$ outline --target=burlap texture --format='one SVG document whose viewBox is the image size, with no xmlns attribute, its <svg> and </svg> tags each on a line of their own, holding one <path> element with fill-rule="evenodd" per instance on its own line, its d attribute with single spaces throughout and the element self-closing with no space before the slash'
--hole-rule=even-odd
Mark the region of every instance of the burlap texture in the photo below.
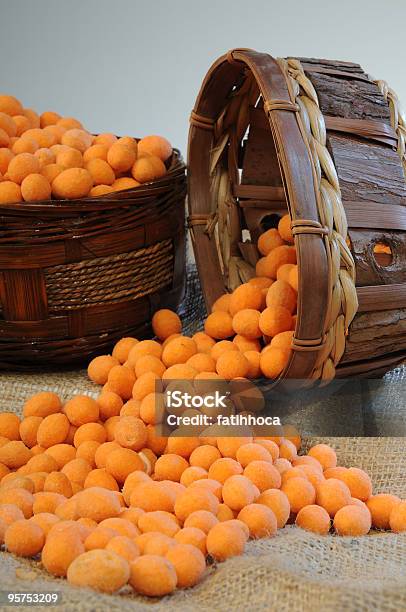
<svg viewBox="0 0 406 612">
<path fill-rule="evenodd" d="M 308 612 L 358 612 L 372 610 L 394 612 L 406 610 L 406 534 L 374 533 L 362 538 L 319 537 L 291 526 L 279 531 L 274 538 L 249 543 L 244 555 L 208 569 L 206 579 L 193 589 L 178 591 L 168 597 L 158 600 L 136 596 L 129 587 L 113 597 L 69 586 L 65 580 L 55 579 L 42 570 L 39 562 L 17 558 L 5 552 L 0 554 L 0 590 L 23 591 L 58 591 L 63 595 L 60 609 L 86 612 L 108 610 L 112 612 L 143 610 L 192 612 L 271 611 Z M 337 450 L 339 465 L 363 467 L 372 476 L 375 492 L 392 492 L 406 498 L 406 438 L 360 438 L 322 438 Z M 85 372 L 74 372 L 35 374 L 0 373 L 0 412 L 8 410 L 20 413 L 24 400 L 33 393 L 46 389 L 56 391 L 64 400 L 75 393 L 97 394 L 98 388 L 86 379 Z M 198 328 L 204 309 L 192 274 L 192 287 L 183 306 L 189 332 Z M 397 389 L 389 402 L 375 408 L 374 422 L 383 424 L 390 421 L 391 412 L 403 409 L 402 398 Z M 386 377 L 386 384 L 405 376 L 404 369 L 398 369 Z M 321 438 L 309 438 L 304 441 L 306 447 L 318 442 Z"/>
</svg>

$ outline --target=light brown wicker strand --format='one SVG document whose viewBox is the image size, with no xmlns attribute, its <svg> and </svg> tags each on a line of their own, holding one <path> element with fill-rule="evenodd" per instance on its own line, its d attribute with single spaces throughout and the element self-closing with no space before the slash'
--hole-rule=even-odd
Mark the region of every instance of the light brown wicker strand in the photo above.
<svg viewBox="0 0 406 612">
<path fill-rule="evenodd" d="M 324 330 L 324 345 L 320 352 L 311 378 L 328 381 L 335 377 L 335 369 L 345 351 L 345 340 L 349 326 L 357 311 L 358 305 L 355 284 L 355 267 L 352 255 L 346 243 L 347 233 L 347 225 L 345 212 L 342 202 L 338 178 L 334 164 L 326 145 L 326 129 L 323 115 L 320 109 L 317 94 L 311 82 L 306 76 L 300 62 L 294 59 L 278 59 L 279 64 L 291 82 L 296 101 L 300 109 L 298 117 L 306 131 L 319 184 L 320 193 L 317 199 L 321 224 L 328 230 L 324 240 L 329 263 L 329 272 L 331 292 L 331 301 L 327 313 Z"/>
<path fill-rule="evenodd" d="M 406 116 L 402 108 L 397 95 L 389 86 L 385 80 L 375 80 L 375 82 L 383 96 L 389 105 L 391 117 L 391 122 L 392 126 L 396 132 L 398 140 L 397 152 L 402 161 L 404 173 L 406 179 Z"/>
</svg>

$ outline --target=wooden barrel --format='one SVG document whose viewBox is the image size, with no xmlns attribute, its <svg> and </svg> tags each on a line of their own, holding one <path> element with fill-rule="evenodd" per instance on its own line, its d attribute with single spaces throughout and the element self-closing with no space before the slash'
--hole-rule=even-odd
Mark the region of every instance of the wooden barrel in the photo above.
<svg viewBox="0 0 406 612">
<path fill-rule="evenodd" d="M 378 375 L 404 360 L 406 353 L 406 221 L 405 149 L 406 121 L 394 92 L 382 81 L 374 81 L 355 63 L 303 58 L 275 59 L 267 54 L 236 48 L 218 59 L 206 75 L 192 113 L 189 137 L 189 220 L 197 263 L 208 311 L 217 297 L 253 276 L 258 254 L 255 242 L 263 231 L 276 225 L 287 208 L 291 216 L 299 269 L 298 314 L 290 362 L 281 377 L 330 380 L 333 376 Z"/>
</svg>

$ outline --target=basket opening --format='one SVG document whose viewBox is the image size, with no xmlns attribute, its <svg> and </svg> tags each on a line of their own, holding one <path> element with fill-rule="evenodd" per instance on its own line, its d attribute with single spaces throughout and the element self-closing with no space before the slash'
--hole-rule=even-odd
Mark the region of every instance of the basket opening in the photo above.
<svg viewBox="0 0 406 612">
<path fill-rule="evenodd" d="M 381 267 L 387 267 L 391 265 L 393 261 L 393 255 L 392 250 L 390 246 L 387 242 L 376 242 L 373 247 L 373 254 L 376 264 Z"/>
<path fill-rule="evenodd" d="M 281 215 L 274 213 L 272 213 L 262 218 L 261 223 L 261 228 L 263 232 L 267 231 L 268 229 L 277 228 L 279 222 L 281 218 Z"/>
</svg>

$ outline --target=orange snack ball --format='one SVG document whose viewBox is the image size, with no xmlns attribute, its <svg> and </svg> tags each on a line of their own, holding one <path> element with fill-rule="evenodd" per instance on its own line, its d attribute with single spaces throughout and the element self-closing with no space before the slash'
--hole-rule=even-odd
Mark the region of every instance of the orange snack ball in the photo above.
<svg viewBox="0 0 406 612">
<path fill-rule="evenodd" d="M 202 579 L 206 569 L 205 557 L 201 551 L 193 545 L 181 543 L 169 548 L 166 554 L 166 558 L 174 565 L 177 576 L 177 588 L 187 588 L 195 585 Z"/>
<path fill-rule="evenodd" d="M 71 129 L 83 129 L 83 126 L 81 122 L 75 118 L 71 117 L 62 117 L 57 121 L 56 125 L 60 126 L 68 130 Z"/>
<path fill-rule="evenodd" d="M 281 442 L 279 446 L 279 452 L 280 458 L 284 458 L 288 460 L 288 461 L 292 461 L 296 458 L 297 454 L 297 450 L 295 445 L 294 444 L 294 443 L 289 440 L 284 438 Z"/>
<path fill-rule="evenodd" d="M 223 353 L 231 351 L 239 351 L 238 346 L 231 341 L 227 340 L 223 340 L 216 343 L 213 347 L 210 354 L 212 358 L 216 361 Z"/>
<path fill-rule="evenodd" d="M 146 355 L 137 359 L 135 366 L 135 374 L 137 378 L 148 372 L 153 372 L 157 374 L 157 376 L 162 377 L 166 369 L 164 365 L 160 359 L 153 355 Z"/>
<path fill-rule="evenodd" d="M 140 552 L 138 547 L 133 540 L 128 537 L 124 536 L 114 536 L 108 543 L 105 548 L 105 550 L 114 552 L 115 553 L 129 562 L 131 562 L 139 556 Z"/>
<path fill-rule="evenodd" d="M 266 449 L 271 456 L 272 460 L 275 461 L 279 458 L 279 448 L 277 444 L 272 440 L 256 438 L 254 440 L 255 444 L 261 446 Z"/>
<path fill-rule="evenodd" d="M 0 112 L 4 113 L 8 115 L 13 116 L 21 113 L 23 109 L 21 104 L 18 99 L 11 95 L 5 94 L 0 94 Z"/>
<path fill-rule="evenodd" d="M 122 493 L 125 501 L 127 505 L 130 505 L 131 497 L 133 491 L 137 488 L 139 484 L 144 483 L 149 483 L 153 482 L 148 474 L 142 471 L 133 471 L 126 479 L 124 485 L 122 489 Z M 159 507 L 148 508 L 148 510 L 164 509 Z M 169 504 L 169 511 L 173 511 L 173 504 Z M 142 489 L 139 494 L 139 496 L 142 496 Z M 158 489 L 158 487 L 153 487 L 154 490 Z M 141 502 L 143 498 L 139 497 Z"/>
<path fill-rule="evenodd" d="M 333 525 L 338 535 L 345 536 L 362 536 L 367 534 L 371 528 L 371 514 L 367 509 L 354 505 L 347 505 L 338 510 L 334 517 Z"/>
<path fill-rule="evenodd" d="M 176 500 L 174 508 L 175 514 L 180 521 L 184 522 L 189 515 L 198 510 L 205 510 L 214 514 L 216 514 L 219 506 L 219 499 L 210 491 L 201 486 L 197 487 L 191 487 L 179 495 Z"/>
<path fill-rule="evenodd" d="M 287 283 L 289 283 L 289 277 L 291 270 L 297 267 L 296 264 L 284 264 L 278 268 L 277 273 L 277 280 L 282 280 Z"/>
<path fill-rule="evenodd" d="M 258 504 L 262 504 L 271 509 L 275 516 L 277 521 L 277 528 L 283 528 L 288 521 L 290 514 L 290 503 L 286 494 L 282 491 L 278 489 L 269 489 L 262 492 L 257 501 Z"/>
<path fill-rule="evenodd" d="M 135 591 L 143 595 L 154 597 L 161 597 L 169 594 L 175 590 L 178 578 L 173 564 L 167 559 L 161 556 L 148 554 L 138 557 L 130 566 L 130 577 L 129 582 Z"/>
<path fill-rule="evenodd" d="M 94 144 L 87 149 L 83 154 L 83 161 L 86 163 L 90 161 L 95 159 L 99 159 L 107 162 L 107 154 L 109 149 L 107 145 L 101 144 Z"/>
<path fill-rule="evenodd" d="M 390 513 L 389 520 L 389 524 L 390 528 L 393 532 L 398 533 L 406 531 L 406 501 L 403 500 L 399 503 L 395 504 Z"/>
<path fill-rule="evenodd" d="M 0 462 L 8 467 L 8 468 L 15 469 L 19 468 L 25 465 L 29 461 L 32 456 L 31 450 L 25 446 L 24 442 L 18 441 L 13 440 L 0 447 Z"/>
<path fill-rule="evenodd" d="M 85 169 L 78 167 L 71 167 L 60 173 L 54 180 L 52 184 L 52 191 L 54 196 L 59 199 L 77 199 L 86 197 L 93 186 L 93 180 L 91 174 Z M 59 161 L 59 155 L 57 161 L 58 164 L 65 165 Z"/>
<path fill-rule="evenodd" d="M 95 460 L 96 466 L 100 468 L 106 466 L 107 457 L 112 451 L 120 448 L 120 446 L 114 441 L 107 442 L 100 445 L 95 454 Z"/>
<path fill-rule="evenodd" d="M 220 340 L 228 338 L 234 334 L 232 323 L 232 319 L 231 315 L 226 312 L 220 310 L 211 313 L 207 318 L 204 325 L 205 331 L 206 334 L 215 339 L 219 339 Z"/>
<path fill-rule="evenodd" d="M 206 532 L 196 527 L 183 527 L 174 537 L 175 541 L 180 544 L 188 544 L 196 547 L 205 555 L 207 551 L 206 546 Z"/>
<path fill-rule="evenodd" d="M 125 366 L 119 365 L 115 365 L 110 371 L 108 375 L 108 383 L 111 390 L 119 395 L 123 400 L 129 400 L 132 396 L 132 391 L 136 378 L 132 370 Z"/>
<path fill-rule="evenodd" d="M 29 474 L 37 472 L 45 472 L 49 473 L 53 471 L 57 471 L 59 468 L 57 461 L 54 457 L 45 453 L 41 453 L 32 457 L 24 467 L 24 473 Z"/>
<path fill-rule="evenodd" d="M 196 467 L 188 467 L 183 473 L 180 480 L 181 484 L 187 487 L 193 482 L 200 479 L 207 478 L 207 471 L 200 467 L 194 466 Z"/>
<path fill-rule="evenodd" d="M 54 525 L 59 522 L 60 519 L 54 514 L 45 512 L 36 514 L 29 519 L 29 521 L 39 526 L 43 531 L 46 537 L 53 526 Z"/>
<path fill-rule="evenodd" d="M 63 521 L 72 521 L 72 522 L 76 521 L 79 517 L 77 510 L 77 502 L 76 498 L 70 498 L 59 504 L 55 510 L 55 514 Z"/>
<path fill-rule="evenodd" d="M 89 193 L 89 197 L 96 197 L 105 195 L 113 192 L 114 190 L 112 186 L 108 185 L 101 184 L 92 188 Z"/>
<path fill-rule="evenodd" d="M 146 512 L 139 517 L 138 523 L 138 527 L 142 533 L 151 532 L 158 532 L 168 536 L 169 537 L 173 537 L 179 530 L 179 525 L 174 516 L 167 512 L 156 510 L 158 511 Z"/>
<path fill-rule="evenodd" d="M 64 127 L 55 125 L 50 125 L 43 128 L 43 132 L 49 137 L 52 142 L 56 144 L 60 144 L 62 139 L 63 134 L 67 131 Z M 54 147 L 54 144 L 50 145 Z"/>
<path fill-rule="evenodd" d="M 138 378 L 134 384 L 132 391 L 132 397 L 136 400 L 141 401 L 148 395 L 156 391 L 159 378 L 154 372 L 149 372 L 142 375 Z"/>
<path fill-rule="evenodd" d="M 137 470 L 144 471 L 146 466 L 138 454 L 138 453 L 128 448 L 120 448 L 108 454 L 106 462 L 106 469 L 120 484 L 124 483 L 130 473 Z"/>
<path fill-rule="evenodd" d="M 18 138 L 11 144 L 11 138 L 10 143 L 11 149 L 15 156 L 24 153 L 34 154 L 39 148 L 39 144 L 35 138 L 29 137 L 24 135 L 24 137 Z"/>
<path fill-rule="evenodd" d="M 23 520 L 25 518 L 23 512 L 20 507 L 14 504 L 8 503 L 0 504 L 0 520 L 5 524 L 6 528 L 10 525 L 17 521 Z"/>
<path fill-rule="evenodd" d="M 222 486 L 220 482 L 210 478 L 205 477 L 194 481 L 189 485 L 189 489 L 194 488 L 202 488 L 209 491 L 215 495 L 221 502 L 222 500 Z"/>
<path fill-rule="evenodd" d="M 114 191 L 120 191 L 129 189 L 133 189 L 139 186 L 140 186 L 140 182 L 137 181 L 130 177 L 121 177 L 117 179 L 116 179 L 112 186 Z"/>
<path fill-rule="evenodd" d="M 2 490 L 6 489 L 15 488 L 21 488 L 25 489 L 33 494 L 35 492 L 33 483 L 30 478 L 24 476 L 20 476 L 18 472 L 12 472 L 12 477 L 4 479 L 4 480 L 1 486 Z"/>
<path fill-rule="evenodd" d="M 325 479 L 321 471 L 309 465 L 303 464 L 305 465 L 300 466 L 300 468 L 304 474 L 308 479 L 315 487 L 321 482 L 325 480 Z"/>
<path fill-rule="evenodd" d="M 342 479 L 342 475 L 349 469 L 342 466 L 337 466 L 332 468 L 328 468 L 322 472 L 326 479 L 327 478 L 335 478 Z"/>
<path fill-rule="evenodd" d="M 9 504 L 17 506 L 22 512 L 27 519 L 31 517 L 33 513 L 33 509 L 34 499 L 32 493 L 23 488 L 19 488 L 5 489 L 1 488 L 0 491 L 0 505 L 9 505 Z"/>
<path fill-rule="evenodd" d="M 287 331 L 281 332 L 275 335 L 272 339 L 270 343 L 270 348 L 289 350 L 291 349 L 291 346 L 293 337 L 293 333 L 292 329 Z"/>
<path fill-rule="evenodd" d="M 224 503 L 228 505 L 233 510 L 239 511 L 245 506 L 254 502 L 256 495 L 256 491 L 252 482 L 246 476 L 240 475 L 235 475 L 228 478 L 224 483 L 222 492 Z"/>
<path fill-rule="evenodd" d="M 130 567 L 128 561 L 113 551 L 109 550 L 92 550 L 82 554 L 75 559 L 68 568 L 67 575 L 68 582 L 76 586 L 89 587 L 97 591 L 108 593 L 112 593 L 118 590 L 126 584 L 130 576 Z"/>
<path fill-rule="evenodd" d="M 57 413 L 48 416 L 44 418 L 39 426 L 37 434 L 37 441 L 43 448 L 47 448 L 65 441 L 69 431 L 69 421 L 65 414 Z"/>
<path fill-rule="evenodd" d="M 13 118 L 7 114 L 2 112 L 0 112 L 0 129 L 4 130 L 7 133 L 9 137 L 15 137 L 17 134 L 17 127 L 15 122 Z"/>
<path fill-rule="evenodd" d="M 71 497 L 73 493 L 71 484 L 69 480 L 66 475 L 60 472 L 52 472 L 48 474 L 44 483 L 44 492 L 48 492 L 57 493 L 66 497 L 67 498 Z"/>
<path fill-rule="evenodd" d="M 255 350 L 249 350 L 242 353 L 248 362 L 249 365 L 246 377 L 250 379 L 254 379 L 259 378 L 261 374 L 260 365 L 260 353 Z"/>
<path fill-rule="evenodd" d="M 0 204 L 17 203 L 22 201 L 22 196 L 20 187 L 16 183 L 9 181 L 0 182 Z"/>
<path fill-rule="evenodd" d="M 378 529 L 390 529 L 390 517 L 393 510 L 401 501 L 399 497 L 395 495 L 381 493 L 371 496 L 366 502 L 367 508 L 369 509 L 372 519 L 372 526 Z"/>
<path fill-rule="evenodd" d="M 106 433 L 105 429 L 102 424 L 98 423 L 87 423 L 80 426 L 76 431 L 74 437 L 74 445 L 77 449 L 83 442 L 91 440 L 98 442 L 100 444 L 106 442 Z"/>
<path fill-rule="evenodd" d="M 211 445 L 202 445 L 195 448 L 190 455 L 189 462 L 191 466 L 203 468 L 204 470 L 208 471 L 214 462 L 221 458 L 221 454 L 219 450 L 215 447 Z"/>
<path fill-rule="evenodd" d="M 117 137 L 112 133 L 102 133 L 96 136 L 95 136 L 93 140 L 93 144 L 102 144 L 110 148 L 113 144 L 117 142 Z"/>
<path fill-rule="evenodd" d="M 125 519 L 120 516 L 119 517 L 104 519 L 99 525 L 100 528 L 105 527 L 112 529 L 118 532 L 122 536 L 133 538 L 137 537 L 140 533 L 137 527 L 132 522 Z"/>
<path fill-rule="evenodd" d="M 223 561 L 231 557 L 241 555 L 244 551 L 246 540 L 246 535 L 241 527 L 240 527 L 233 520 L 220 522 L 211 528 L 207 536 L 206 544 L 208 553 L 218 561 Z"/>
<path fill-rule="evenodd" d="M 40 128 L 44 128 L 51 125 L 55 125 L 61 118 L 61 117 L 58 113 L 51 111 L 44 111 L 40 116 Z"/>
<path fill-rule="evenodd" d="M 172 155 L 172 147 L 168 140 L 163 137 L 155 135 L 151 135 L 145 137 L 138 142 L 138 150 L 139 156 L 147 155 L 148 156 L 152 155 L 157 157 L 164 162 Z"/>
<path fill-rule="evenodd" d="M 291 478 L 298 477 L 307 478 L 307 476 L 301 466 L 297 466 L 299 467 L 290 468 L 285 471 L 282 475 L 282 483 L 284 483 Z"/>
<path fill-rule="evenodd" d="M 107 162 L 101 159 L 92 159 L 85 163 L 85 168 L 90 174 L 92 178 L 94 185 L 107 185 L 109 186 L 113 184 L 115 180 L 115 176 L 113 171 Z"/>
<path fill-rule="evenodd" d="M 4 129 L 0 128 L 0 147 L 7 147 L 11 146 L 11 143 L 12 141 L 10 137 Z"/>
<path fill-rule="evenodd" d="M 61 143 L 69 147 L 79 150 L 82 154 L 91 146 L 92 142 L 92 137 L 89 133 L 84 130 L 77 128 L 73 128 L 65 131 L 62 136 Z"/>
<path fill-rule="evenodd" d="M 92 487 L 79 492 L 77 495 L 77 510 L 79 517 L 86 518 L 90 518 L 100 523 L 104 519 L 118 516 L 121 509 L 119 500 L 112 491 L 109 491 L 100 487 Z"/>
<path fill-rule="evenodd" d="M 288 281 L 293 290 L 298 291 L 299 280 L 298 277 L 298 266 L 296 265 L 292 267 L 292 268 L 289 272 L 289 276 Z"/>
<path fill-rule="evenodd" d="M 358 468 L 353 468 L 348 469 L 340 475 L 336 477 L 345 483 L 348 487 L 351 493 L 351 496 L 366 502 L 372 495 L 372 483 L 370 478 L 366 472 Z"/>
<path fill-rule="evenodd" d="M 272 379 L 276 379 L 286 367 L 289 361 L 290 357 L 290 351 L 279 349 L 271 348 L 265 352 L 262 352 L 260 358 L 260 367 L 262 374 L 268 378 Z"/>
<path fill-rule="evenodd" d="M 131 171 L 133 178 L 140 183 L 145 183 L 153 181 L 162 177 L 166 174 L 166 168 L 163 162 L 157 157 L 152 155 L 147 157 L 139 157 L 133 164 Z"/>
<path fill-rule="evenodd" d="M 131 169 L 135 162 L 136 158 L 136 152 L 134 147 L 128 146 L 122 143 L 115 142 L 109 149 L 107 155 L 107 160 L 110 166 L 117 172 L 125 172 Z"/>
<path fill-rule="evenodd" d="M 205 353 L 197 353 L 189 358 L 186 363 L 193 368 L 198 372 L 214 372 L 216 365 L 215 361 L 209 354 Z"/>
<path fill-rule="evenodd" d="M 46 451 L 48 455 L 54 458 L 58 465 L 58 469 L 62 469 L 65 465 L 71 461 L 76 458 L 76 449 L 69 444 L 55 444 L 54 446 L 50 446 Z"/>
<path fill-rule="evenodd" d="M 37 433 L 39 426 L 42 422 L 42 418 L 33 416 L 32 417 L 28 417 L 22 420 L 19 429 L 19 434 L 21 439 L 28 448 L 31 448 L 36 445 L 37 441 Z"/>
<path fill-rule="evenodd" d="M 249 363 L 245 356 L 242 353 L 234 351 L 226 351 L 217 359 L 216 366 L 217 373 L 226 380 L 231 380 L 238 377 L 246 377 L 249 369 Z"/>
<path fill-rule="evenodd" d="M 109 372 L 115 365 L 119 365 L 119 361 L 116 357 L 109 355 L 103 355 L 95 358 L 91 361 L 88 367 L 87 371 L 89 379 L 96 383 L 96 384 L 103 385 L 107 382 Z"/>
<path fill-rule="evenodd" d="M 92 469 L 90 464 L 82 458 L 77 458 L 70 461 L 63 467 L 61 471 L 66 475 L 71 482 L 75 482 L 81 485 L 83 485 L 86 478 L 88 474 Z"/>
<path fill-rule="evenodd" d="M 169 453 L 159 457 L 155 465 L 155 478 L 158 480 L 169 480 L 179 482 L 182 474 L 189 465 L 185 458 L 173 453 Z"/>
<path fill-rule="evenodd" d="M 276 280 L 268 290 L 266 296 L 266 304 L 268 308 L 281 307 L 285 308 L 291 313 L 293 313 L 296 307 L 297 296 L 296 293 L 286 281 L 282 280 Z M 276 334 L 268 334 L 272 336 Z"/>
<path fill-rule="evenodd" d="M 90 466 L 95 467 L 95 455 L 97 450 L 101 444 L 94 440 L 86 440 L 80 444 L 77 449 L 76 456 L 78 459 L 82 459 L 86 461 Z"/>
<path fill-rule="evenodd" d="M 4 147 L 0 149 L 0 173 L 4 175 L 7 171 L 9 163 L 14 156 L 13 152 L 9 149 Z"/>
<path fill-rule="evenodd" d="M 8 551 L 19 556 L 28 557 L 34 556 L 42 550 L 45 542 L 45 535 L 43 529 L 38 525 L 27 520 L 23 519 L 24 520 L 17 521 L 8 527 L 5 534 L 5 546 Z"/>
<path fill-rule="evenodd" d="M 16 441 L 20 440 L 20 435 L 19 431 L 20 425 L 20 421 L 19 417 L 15 414 L 10 412 L 2 412 L 0 415 L 0 435 L 6 438 L 10 441 Z"/>
<path fill-rule="evenodd" d="M 31 416 L 45 417 L 61 411 L 62 405 L 60 399 L 55 393 L 49 392 L 40 392 L 30 397 L 24 405 L 23 414 L 25 418 Z"/>
<path fill-rule="evenodd" d="M 107 419 L 104 423 L 104 425 L 106 432 L 107 437 L 107 441 L 113 441 L 114 439 L 115 428 L 121 417 L 117 416 L 112 416 Z"/>
<path fill-rule="evenodd" d="M 147 426 L 148 439 L 147 442 L 147 447 L 153 451 L 157 455 L 161 455 L 165 450 L 167 442 L 167 438 L 165 436 L 159 435 L 155 426 L 151 424 Z M 155 465 L 155 471 L 156 469 L 156 463 Z"/>
<path fill-rule="evenodd" d="M 261 345 L 258 339 L 251 339 L 243 336 L 239 334 L 236 334 L 231 342 L 243 353 L 247 351 L 261 351 Z M 236 317 L 239 314 L 237 313 Z"/>
<path fill-rule="evenodd" d="M 29 121 L 30 123 L 30 127 L 40 127 L 40 118 L 38 114 L 33 110 L 28 108 L 23 108 L 21 112 L 22 115 L 26 117 Z"/>
<path fill-rule="evenodd" d="M 235 459 L 237 452 L 240 447 L 244 445 L 252 442 L 252 437 L 248 436 L 241 436 L 239 437 L 221 437 L 217 438 L 217 446 L 223 457 L 227 457 Z M 210 475 L 211 478 L 217 479 L 214 475 Z"/>
<path fill-rule="evenodd" d="M 126 417 L 121 417 L 115 429 L 115 441 L 123 447 L 138 451 L 144 447 L 147 441 L 147 431 L 144 422 L 138 418 L 130 416 Z"/>
<path fill-rule="evenodd" d="M 199 438 L 190 436 L 191 437 L 169 436 L 167 444 L 167 453 L 171 453 L 188 459 L 193 451 L 201 444 Z"/>
<path fill-rule="evenodd" d="M 184 522 L 184 529 L 189 528 L 195 528 L 207 534 L 213 526 L 219 522 L 218 518 L 213 513 L 206 510 L 197 510 L 188 515 Z"/>
<path fill-rule="evenodd" d="M 86 423 L 95 422 L 99 419 L 99 406 L 97 402 L 89 396 L 83 395 L 76 395 L 64 405 L 64 411 L 71 424 L 78 427 Z"/>
<path fill-rule="evenodd" d="M 248 308 L 240 310 L 233 316 L 232 323 L 233 329 L 235 333 L 249 339 L 255 339 L 261 337 L 262 333 L 259 326 L 260 311 Z"/>
<path fill-rule="evenodd" d="M 242 467 L 246 467 L 250 462 L 259 460 L 268 462 L 272 463 L 272 458 L 270 454 L 266 448 L 255 442 L 251 442 L 241 446 L 237 449 L 236 456 L 237 461 L 241 464 Z"/>
<path fill-rule="evenodd" d="M 40 169 L 40 165 L 38 159 L 33 155 L 29 153 L 22 153 L 14 156 L 11 160 L 8 166 L 8 170 L 7 171 L 9 179 L 15 183 L 22 185 L 21 184 L 26 177 L 31 174 L 35 174 L 39 173 Z"/>
<path fill-rule="evenodd" d="M 240 520 L 247 525 L 251 537 L 256 539 L 257 538 L 268 537 L 274 535 L 277 530 L 277 520 L 275 515 L 271 509 L 267 506 L 259 503 L 254 503 L 246 506 L 238 513 L 238 520 Z"/>
<path fill-rule="evenodd" d="M 272 463 L 266 460 L 253 460 L 244 468 L 244 474 L 259 490 L 261 492 L 271 488 L 279 488 L 281 485 L 281 476 L 279 472 L 272 464 Z"/>
<path fill-rule="evenodd" d="M 239 463 L 234 459 L 230 457 L 223 457 L 217 460 L 212 463 L 209 469 L 208 474 L 209 478 L 216 480 L 221 483 L 224 483 L 230 477 L 234 475 L 238 475 L 243 473 L 243 469 Z"/>
<path fill-rule="evenodd" d="M 231 298 L 231 294 L 227 293 L 222 295 L 213 303 L 213 304 L 211 312 L 216 312 L 221 311 L 229 313 L 229 307 Z"/>
<path fill-rule="evenodd" d="M 41 172 L 44 167 L 50 164 L 51 164 L 55 163 L 56 159 L 54 154 L 50 149 L 44 148 L 40 148 L 42 149 L 38 149 L 35 153 L 35 157 L 37 157 L 40 163 Z"/>
<path fill-rule="evenodd" d="M 297 514 L 295 523 L 299 527 L 305 530 L 321 535 L 325 535 L 329 532 L 331 524 L 330 516 L 324 508 L 318 505 L 312 504 L 303 507 Z"/>
<path fill-rule="evenodd" d="M 165 411 L 164 396 L 160 393 L 150 393 L 142 400 L 140 408 L 140 416 L 141 420 L 145 423 L 154 425 L 158 424 L 162 422 Z"/>
<path fill-rule="evenodd" d="M 281 306 L 273 306 L 271 307 L 267 307 L 261 314 L 259 320 L 259 326 L 263 334 L 273 337 L 280 333 L 291 329 L 292 322 L 291 313 L 285 308 Z"/>
<path fill-rule="evenodd" d="M 316 492 L 314 487 L 306 478 L 296 477 L 288 480 L 282 485 L 281 490 L 285 493 L 288 498 L 292 513 L 298 513 L 304 506 L 314 504 L 316 500 Z"/>
<path fill-rule="evenodd" d="M 211 350 L 215 344 L 215 340 L 208 335 L 204 332 L 197 332 L 191 337 L 195 341 L 198 353 L 203 353 L 210 354 Z"/>
<path fill-rule="evenodd" d="M 273 279 L 277 279 L 277 272 L 278 268 L 287 263 L 296 264 L 296 253 L 294 248 L 286 245 L 275 247 L 265 258 L 260 259 L 257 263 L 256 270 L 256 274 L 259 276 L 265 276 Z"/>
<path fill-rule="evenodd" d="M 168 536 L 163 533 L 151 531 L 141 535 L 144 536 L 149 533 L 150 537 L 145 540 L 145 545 L 143 548 L 143 555 L 158 555 L 164 557 L 171 546 L 175 546 L 176 542 L 173 538 Z"/>
<path fill-rule="evenodd" d="M 99 407 L 99 413 L 100 419 L 107 422 L 110 418 L 119 416 L 121 412 L 123 405 L 123 401 L 121 397 L 116 393 L 112 391 L 103 391 L 100 395 L 97 400 Z"/>
<path fill-rule="evenodd" d="M 133 507 L 135 508 L 127 508 L 123 509 L 118 518 L 122 518 L 131 522 L 134 526 L 138 527 L 138 523 L 139 517 L 145 512 L 141 508 L 137 508 Z"/>
<path fill-rule="evenodd" d="M 337 511 L 341 508 L 350 504 L 351 502 L 351 494 L 347 485 L 343 482 L 335 478 L 330 478 L 319 483 L 316 488 L 317 496 L 317 504 L 325 508 L 331 517 L 334 517 Z"/>
<path fill-rule="evenodd" d="M 4 477 L 5 476 L 10 473 L 10 471 L 8 467 L 2 463 L 0 463 L 0 483 Z"/>
<path fill-rule="evenodd" d="M 249 283 L 244 283 L 235 289 L 231 295 L 230 299 L 229 308 L 230 315 L 233 317 L 240 311 L 245 309 L 260 310 L 263 302 L 262 291 L 259 287 Z"/>
<path fill-rule="evenodd" d="M 257 245 L 258 249 L 261 254 L 265 256 L 269 254 L 275 248 L 283 245 L 284 241 L 276 228 L 271 228 L 260 235 Z"/>
<path fill-rule="evenodd" d="M 140 508 L 146 512 L 162 511 L 173 512 L 175 500 L 175 496 L 174 492 L 162 483 L 149 480 L 150 481 L 141 482 L 131 490 L 130 488 L 130 500 L 131 506 Z"/>
<path fill-rule="evenodd" d="M 123 405 L 120 411 L 120 416 L 133 416 L 139 418 L 140 414 L 140 409 L 141 403 L 139 400 L 131 399 L 124 404 Z"/>
<path fill-rule="evenodd" d="M 169 367 L 178 364 L 183 364 L 187 362 L 189 358 L 197 353 L 196 343 L 190 338 L 185 336 L 178 336 L 168 343 L 163 350 L 162 355 L 162 360 L 166 367 Z"/>
<path fill-rule="evenodd" d="M 86 551 L 100 549 L 104 549 L 108 544 L 111 540 L 119 535 L 117 531 L 111 528 L 99 526 L 96 527 L 86 538 L 84 541 L 84 546 Z"/>
<path fill-rule="evenodd" d="M 325 444 L 319 444 L 309 449 L 308 455 L 317 459 L 322 466 L 324 471 L 325 469 L 336 467 L 337 463 L 337 457 L 335 451 L 329 446 Z"/>
<path fill-rule="evenodd" d="M 235 518 L 236 513 L 224 503 L 220 503 L 218 511 L 216 517 L 220 522 L 227 521 L 231 520 Z"/>
<path fill-rule="evenodd" d="M 56 157 L 56 163 L 64 168 L 64 172 L 68 170 L 75 170 L 75 172 L 71 172 L 64 174 L 62 179 L 58 179 L 57 188 L 57 192 L 53 194 L 58 198 L 68 197 L 65 193 L 69 193 L 69 199 L 75 193 L 74 197 L 83 197 L 88 193 L 93 185 L 90 173 L 86 170 L 79 172 L 77 170 L 83 170 L 83 157 L 79 150 L 61 145 L 56 145 L 62 147 L 55 151 Z M 82 195 L 77 195 L 79 193 Z"/>
<path fill-rule="evenodd" d="M 113 491 L 119 491 L 119 488 L 117 482 L 112 475 L 107 472 L 105 468 L 98 468 L 89 472 L 83 484 L 83 488 L 100 487 Z"/>
<path fill-rule="evenodd" d="M 84 552 L 84 546 L 77 532 L 70 530 L 64 530 L 62 533 L 54 532 L 52 527 L 48 534 L 46 543 L 42 551 L 41 561 L 46 570 L 50 573 L 56 576 L 66 576 L 67 571 L 73 560 Z"/>
<path fill-rule="evenodd" d="M 282 239 L 287 242 L 292 243 L 294 242 L 291 226 L 291 218 L 289 214 L 283 216 L 280 220 L 278 224 L 278 231 Z"/>
</svg>

